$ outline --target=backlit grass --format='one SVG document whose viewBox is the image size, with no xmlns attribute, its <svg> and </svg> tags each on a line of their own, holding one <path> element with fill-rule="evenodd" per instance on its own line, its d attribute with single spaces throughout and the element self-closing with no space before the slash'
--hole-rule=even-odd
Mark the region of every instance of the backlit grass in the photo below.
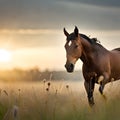
<svg viewBox="0 0 120 120">
<path fill-rule="evenodd" d="M 120 87 L 119 89 L 120 81 L 108 84 L 105 88 L 104 92 L 108 100 L 104 100 L 102 96 L 99 94 L 97 85 L 94 93 L 95 101 L 95 106 L 92 108 L 89 107 L 87 100 L 86 93 L 84 89 L 83 82 L 73 82 L 65 81 L 67 82 L 62 81 L 58 82 L 50 81 L 41 81 L 43 82 L 30 83 L 26 82 L 18 83 L 1 83 L 0 86 L 0 120 L 107 120 L 114 120 L 112 119 L 118 120 L 120 119 L 119 115 L 120 107 Z"/>
</svg>

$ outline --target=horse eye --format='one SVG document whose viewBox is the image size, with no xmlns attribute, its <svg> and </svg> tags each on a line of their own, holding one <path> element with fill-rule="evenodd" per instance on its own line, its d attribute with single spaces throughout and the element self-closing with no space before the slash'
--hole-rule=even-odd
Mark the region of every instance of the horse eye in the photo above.
<svg viewBox="0 0 120 120">
<path fill-rule="evenodd" d="M 79 45 L 75 45 L 75 48 L 79 47 L 77 46 Z"/>
</svg>

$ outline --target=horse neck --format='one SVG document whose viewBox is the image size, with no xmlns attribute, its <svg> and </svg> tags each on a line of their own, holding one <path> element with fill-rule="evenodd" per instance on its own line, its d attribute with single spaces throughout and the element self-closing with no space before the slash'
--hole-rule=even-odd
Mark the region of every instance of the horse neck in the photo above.
<svg viewBox="0 0 120 120">
<path fill-rule="evenodd" d="M 101 45 L 97 45 L 97 43 L 93 44 L 92 44 L 83 38 L 82 40 L 81 38 L 82 50 L 82 54 L 80 58 L 83 62 L 83 63 L 87 65 L 91 65 L 95 63 L 93 62 L 97 62 L 95 60 L 97 59 L 95 58 L 99 56 L 98 55 L 102 54 L 103 57 L 103 54 L 109 54 L 110 51 L 105 48 Z"/>
<path fill-rule="evenodd" d="M 94 51 L 95 51 L 91 43 L 90 44 L 87 40 L 81 39 L 82 49 L 82 54 L 80 58 L 83 62 L 85 64 L 91 64 L 93 61 Z"/>
</svg>

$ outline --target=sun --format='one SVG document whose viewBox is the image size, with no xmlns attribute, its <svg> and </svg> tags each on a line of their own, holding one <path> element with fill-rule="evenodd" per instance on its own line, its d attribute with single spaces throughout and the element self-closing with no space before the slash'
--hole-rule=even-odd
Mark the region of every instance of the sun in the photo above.
<svg viewBox="0 0 120 120">
<path fill-rule="evenodd" d="M 4 49 L 0 49 L 0 62 L 9 62 L 11 59 L 11 54 L 8 50 Z"/>
</svg>

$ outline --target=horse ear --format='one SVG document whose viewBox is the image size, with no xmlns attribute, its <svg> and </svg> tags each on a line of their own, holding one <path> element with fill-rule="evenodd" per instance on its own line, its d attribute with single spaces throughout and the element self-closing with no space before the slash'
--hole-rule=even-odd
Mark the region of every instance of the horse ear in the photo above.
<svg viewBox="0 0 120 120">
<path fill-rule="evenodd" d="M 78 37 L 79 31 L 77 27 L 75 26 L 74 32 L 76 36 L 77 37 Z"/>
<path fill-rule="evenodd" d="M 69 34 L 64 27 L 64 30 L 63 30 L 66 37 L 70 35 Z"/>
</svg>

